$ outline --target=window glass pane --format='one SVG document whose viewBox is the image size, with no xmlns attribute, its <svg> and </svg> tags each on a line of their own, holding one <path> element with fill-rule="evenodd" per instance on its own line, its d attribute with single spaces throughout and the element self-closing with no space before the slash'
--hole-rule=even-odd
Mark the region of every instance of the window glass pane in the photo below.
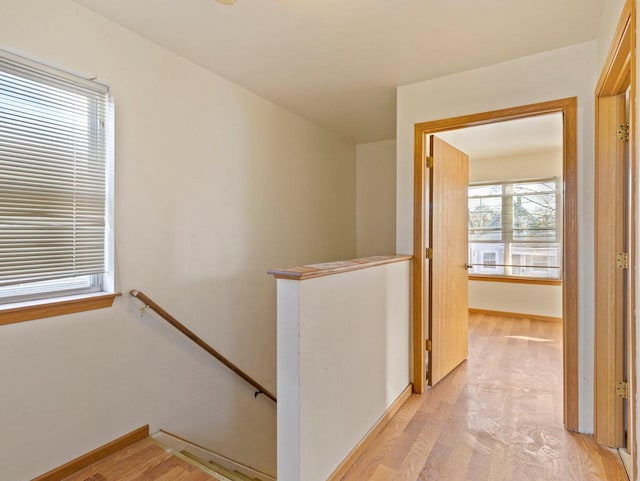
<svg viewBox="0 0 640 481">
<path fill-rule="evenodd" d="M 41 299 L 58 296 L 62 294 L 66 295 L 81 294 L 95 291 L 102 288 L 102 276 L 98 275 L 88 275 L 86 276 L 79 276 L 63 279 L 59 279 L 29 283 L 25 283 L 6 286 L 0 286 L 0 298 L 1 302 L 26 301 L 36 299 Z"/>
<path fill-rule="evenodd" d="M 537 243 L 533 244 L 529 243 L 511 243 L 511 258 L 510 263 L 515 267 L 512 267 L 512 274 L 519 276 L 545 278 L 561 278 L 562 255 L 561 244 L 556 242 L 543 244 Z"/>
<path fill-rule="evenodd" d="M 513 195 L 513 236 L 514 240 L 545 240 L 556 241 L 557 220 L 556 215 L 556 196 L 553 194 L 541 194 L 519 195 Z"/>
<path fill-rule="evenodd" d="M 499 185 L 469 186 L 469 197 L 495 196 L 502 196 L 502 185 L 498 184 Z"/>
<path fill-rule="evenodd" d="M 504 261 L 505 245 L 502 243 L 477 243 L 471 242 L 469 245 L 469 262 L 472 266 L 469 270 L 469 274 L 490 275 L 505 275 Z"/>
<path fill-rule="evenodd" d="M 513 191 L 514 195 L 520 194 L 543 193 L 555 193 L 556 189 L 556 180 L 544 182 L 537 182 L 517 183 L 513 184 Z"/>
<path fill-rule="evenodd" d="M 502 236 L 502 197 L 484 197 L 482 198 L 469 198 L 469 240 L 501 240 Z"/>
</svg>

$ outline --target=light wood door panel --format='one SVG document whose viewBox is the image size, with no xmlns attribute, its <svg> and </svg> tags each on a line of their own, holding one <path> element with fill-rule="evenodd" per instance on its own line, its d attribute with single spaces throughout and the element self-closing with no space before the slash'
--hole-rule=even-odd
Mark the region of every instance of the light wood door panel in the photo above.
<svg viewBox="0 0 640 481">
<path fill-rule="evenodd" d="M 627 270 L 616 266 L 617 253 L 626 252 L 624 223 L 625 219 L 624 191 L 625 173 L 624 159 L 626 143 L 618 137 L 618 127 L 625 123 L 625 94 L 598 98 L 598 140 L 597 144 L 598 160 L 596 167 L 596 197 L 595 214 L 597 254 L 595 258 L 595 311 L 596 319 L 595 346 L 596 368 L 595 438 L 598 443 L 613 447 L 621 447 L 625 444 L 623 420 L 623 399 L 616 395 L 616 383 L 623 380 L 624 278 Z"/>
<path fill-rule="evenodd" d="M 433 160 L 430 175 L 430 212 L 429 234 L 432 258 L 429 262 L 429 308 L 428 327 L 431 349 L 428 354 L 428 384 L 433 386 L 467 358 L 468 354 L 468 277 L 466 268 L 468 245 L 468 156 L 432 134 L 429 139 L 431 156 Z"/>
</svg>

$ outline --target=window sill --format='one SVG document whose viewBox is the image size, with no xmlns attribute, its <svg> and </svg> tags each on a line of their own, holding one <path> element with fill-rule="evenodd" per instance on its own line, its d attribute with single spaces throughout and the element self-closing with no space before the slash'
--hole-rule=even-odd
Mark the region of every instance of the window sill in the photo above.
<svg viewBox="0 0 640 481">
<path fill-rule="evenodd" d="M 558 286 L 562 285 L 562 279 L 527 278 L 525 277 L 487 276 L 473 275 L 469 275 L 469 281 L 497 282 L 510 283 L 536 284 L 539 285 L 553 285 Z"/>
<path fill-rule="evenodd" d="M 45 299 L 37 301 L 9 304 L 0 307 L 0 325 L 3 325 L 50 317 L 104 308 L 111 307 L 114 301 L 115 297 L 120 296 L 120 293 L 108 293 L 101 292 L 60 298 Z"/>
</svg>

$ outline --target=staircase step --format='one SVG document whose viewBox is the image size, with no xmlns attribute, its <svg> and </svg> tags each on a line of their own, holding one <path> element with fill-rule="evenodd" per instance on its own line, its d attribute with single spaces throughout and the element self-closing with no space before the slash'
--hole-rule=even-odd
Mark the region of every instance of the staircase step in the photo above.
<svg viewBox="0 0 640 481">
<path fill-rule="evenodd" d="M 255 469 L 247 465 L 204 447 L 177 435 L 168 432 L 163 430 L 159 430 L 151 436 L 153 439 L 166 450 L 193 464 L 210 470 L 211 473 L 215 472 L 220 477 L 224 477 L 224 481 L 277 481 L 275 477 Z"/>
<path fill-rule="evenodd" d="M 234 481 L 215 471 L 203 464 L 194 462 L 190 457 L 186 456 L 182 453 L 170 448 L 168 448 L 153 438 L 149 438 L 152 442 L 152 443 L 161 448 L 168 454 L 195 469 L 207 475 L 209 480 L 218 481 Z"/>
<path fill-rule="evenodd" d="M 104 480 L 133 481 L 137 480 L 158 481 L 170 479 L 176 481 L 234 481 L 200 465 L 196 465 L 177 453 L 169 453 L 150 438 L 147 438 L 112 454 L 63 479 L 63 481 L 93 481 Z M 58 477 L 48 477 L 42 479 L 62 479 Z"/>
<path fill-rule="evenodd" d="M 256 478 L 252 478 L 238 471 L 228 469 L 218 464 L 211 460 L 205 460 L 185 450 L 181 451 L 182 455 L 200 465 L 204 466 L 217 473 L 227 478 L 231 481 L 260 481 Z"/>
</svg>

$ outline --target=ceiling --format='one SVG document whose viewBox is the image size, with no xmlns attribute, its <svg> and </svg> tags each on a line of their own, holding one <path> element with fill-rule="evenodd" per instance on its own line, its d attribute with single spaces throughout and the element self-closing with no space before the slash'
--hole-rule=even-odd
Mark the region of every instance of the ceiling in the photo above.
<svg viewBox="0 0 640 481">
<path fill-rule="evenodd" d="M 554 113 L 545 115 L 470 127 L 462 129 L 438 133 L 437 136 L 469 155 L 471 161 L 479 159 L 499 157 L 553 150 L 561 150 L 563 145 L 563 122 L 561 113 Z"/>
<path fill-rule="evenodd" d="M 395 138 L 396 87 L 585 41 L 595 38 L 604 0 L 238 0 L 234 6 L 224 6 L 213 0 L 74 0 L 79 3 L 230 80 L 357 143 Z"/>
</svg>

